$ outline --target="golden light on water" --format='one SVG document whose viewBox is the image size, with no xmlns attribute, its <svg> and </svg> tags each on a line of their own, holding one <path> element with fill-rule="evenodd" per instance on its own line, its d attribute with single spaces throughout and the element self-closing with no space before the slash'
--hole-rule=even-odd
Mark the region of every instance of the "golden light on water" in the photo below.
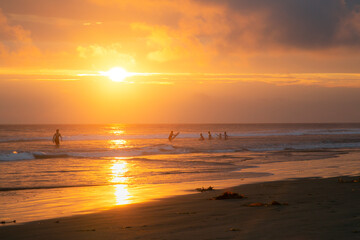
<svg viewBox="0 0 360 240">
<path fill-rule="evenodd" d="M 124 175 L 128 172 L 128 164 L 126 161 L 122 160 L 114 160 L 114 161 L 110 168 L 111 169 L 112 177 L 109 182 L 116 183 L 123 183 L 125 184 L 120 184 L 114 185 L 114 193 L 115 197 L 116 205 L 128 204 L 131 203 L 131 199 L 130 201 L 131 196 L 128 190 L 128 186 L 126 183 L 128 179 L 129 178 Z"/>
<path fill-rule="evenodd" d="M 113 135 L 121 135 L 125 134 L 125 126 L 122 124 L 114 124 L 114 125 L 107 127 L 106 132 Z"/>
<path fill-rule="evenodd" d="M 122 161 L 117 161 L 113 163 L 113 164 L 110 168 L 112 172 L 112 178 L 110 181 L 113 183 L 124 183 L 127 179 L 128 178 L 124 176 L 127 171 L 128 173 L 128 169 L 127 167 L 128 163 L 125 161 L 124 161 L 120 160 Z"/>
<path fill-rule="evenodd" d="M 110 140 L 108 141 L 109 145 L 109 148 L 113 149 L 124 148 L 126 147 L 127 143 L 127 141 L 123 139 L 116 139 L 114 140 Z M 125 132 L 121 127 L 117 126 L 112 126 L 107 132 L 110 134 L 117 136 L 119 136 L 125 134 Z"/>
<path fill-rule="evenodd" d="M 117 135 L 121 135 L 125 133 L 125 131 L 123 130 L 115 129 L 117 130 L 112 130 L 112 134 Z"/>
<path fill-rule="evenodd" d="M 109 148 L 113 149 L 126 148 L 127 142 L 126 140 L 122 139 L 119 139 L 115 140 L 109 140 Z"/>
</svg>

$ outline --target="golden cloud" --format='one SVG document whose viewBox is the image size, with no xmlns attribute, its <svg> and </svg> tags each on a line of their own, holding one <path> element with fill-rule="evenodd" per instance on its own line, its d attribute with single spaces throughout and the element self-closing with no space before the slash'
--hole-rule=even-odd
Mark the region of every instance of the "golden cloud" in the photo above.
<svg viewBox="0 0 360 240">
<path fill-rule="evenodd" d="M 0 9 L 0 60 L 2 67 L 21 66 L 25 66 L 31 63 L 34 58 L 38 57 L 40 53 L 38 49 L 34 45 L 30 36 L 30 32 L 25 30 L 21 26 L 17 25 L 11 25 L 6 17 Z"/>
</svg>

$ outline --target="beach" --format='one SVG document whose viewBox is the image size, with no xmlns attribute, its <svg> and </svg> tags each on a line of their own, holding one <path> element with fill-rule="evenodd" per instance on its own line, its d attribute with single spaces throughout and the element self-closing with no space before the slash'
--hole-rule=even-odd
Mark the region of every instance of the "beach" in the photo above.
<svg viewBox="0 0 360 240">
<path fill-rule="evenodd" d="M 152 202 L 120 206 L 104 212 L 32 222 L 18 225 L 9 225 L 0 228 L 1 239 L 141 239 L 360 239 L 360 182 L 349 182 L 359 177 L 346 177 L 342 178 L 348 182 L 339 183 L 338 178 L 328 178 L 324 179 L 312 178 L 251 184 L 230 188 L 226 190 L 242 194 L 246 197 L 242 199 L 210 200 L 216 196 L 221 195 L 225 190 L 215 190 L 164 199 Z M 252 203 L 266 203 L 270 205 L 254 207 L 247 206 Z M 271 205 L 271 201 L 276 201 L 283 205 Z"/>
<path fill-rule="evenodd" d="M 360 163 L 359 139 L 360 125 L 355 124 L 240 125 L 224 125 L 174 125 L 170 128 L 181 130 L 181 135 L 171 142 L 166 138 L 168 125 L 127 126 L 121 125 L 63 125 L 60 131 L 65 137 L 58 148 L 50 144 L 46 133 L 55 128 L 51 125 L 15 126 L 0 126 L 0 222 L 0 239 L 211 239 L 359 239 L 360 216 L 358 212 Z M 214 135 L 228 129 L 229 139 L 198 140 L 197 133 L 209 128 L 214 129 Z M 212 200 L 228 191 L 244 197 L 234 199 Z M 199 192 L 198 189 L 209 187 L 216 190 Z"/>
<path fill-rule="evenodd" d="M 321 0 L 317 1 L 189 0 L 178 1 L 84 0 L 68 1 L 0 0 L 0 240 L 23 239 L 70 240 L 155 239 L 169 240 L 244 239 L 297 240 L 360 239 L 360 0 Z"/>
</svg>

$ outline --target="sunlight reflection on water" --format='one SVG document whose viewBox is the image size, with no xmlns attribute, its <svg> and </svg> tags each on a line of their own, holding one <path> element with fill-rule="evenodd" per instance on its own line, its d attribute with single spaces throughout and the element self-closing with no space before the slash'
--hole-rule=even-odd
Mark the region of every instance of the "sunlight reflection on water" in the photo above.
<svg viewBox="0 0 360 240">
<path fill-rule="evenodd" d="M 121 159 L 123 158 L 116 158 L 120 160 L 114 160 L 110 168 L 112 172 L 112 177 L 109 182 L 116 183 L 123 183 L 127 182 L 128 178 L 124 175 L 129 171 L 128 167 L 128 163 L 124 160 Z M 114 185 L 114 192 L 116 203 L 116 205 L 122 205 L 131 203 L 132 201 L 130 200 L 131 196 L 128 190 L 128 185 L 126 184 L 117 184 L 119 185 Z"/>
<path fill-rule="evenodd" d="M 127 141 L 123 139 L 118 139 L 116 140 L 109 140 L 108 142 L 109 144 L 109 148 L 112 149 L 119 149 L 128 147 L 127 145 Z"/>
</svg>

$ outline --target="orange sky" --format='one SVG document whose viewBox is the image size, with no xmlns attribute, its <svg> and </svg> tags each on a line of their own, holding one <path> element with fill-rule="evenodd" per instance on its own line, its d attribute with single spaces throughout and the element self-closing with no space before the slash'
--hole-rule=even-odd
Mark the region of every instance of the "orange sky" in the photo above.
<svg viewBox="0 0 360 240">
<path fill-rule="evenodd" d="M 184 0 L 180 1 L 160 0 L 133 1 L 127 0 L 62 0 L 1 0 L 0 5 L 0 123 L 87 123 L 132 122 L 137 123 L 200 122 L 319 122 L 360 121 L 360 114 L 356 107 L 360 104 L 360 2 L 347 0 L 292 1 L 282 0 Z M 129 72 L 142 74 L 126 78 L 124 82 L 114 82 L 100 74 L 114 67 L 123 67 Z"/>
</svg>

